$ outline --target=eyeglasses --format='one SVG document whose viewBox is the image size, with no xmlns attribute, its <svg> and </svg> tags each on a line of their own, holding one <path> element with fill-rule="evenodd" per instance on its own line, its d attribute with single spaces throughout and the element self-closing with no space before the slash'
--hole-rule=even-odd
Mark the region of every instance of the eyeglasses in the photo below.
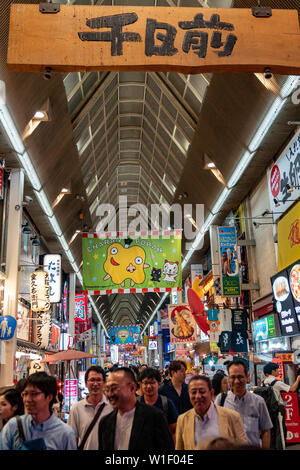
<svg viewBox="0 0 300 470">
<path fill-rule="evenodd" d="M 43 393 L 42 391 L 38 392 L 22 392 L 21 394 L 22 398 L 27 398 L 28 396 L 35 399 L 37 396 Z"/>
<path fill-rule="evenodd" d="M 143 384 L 141 385 L 148 386 L 154 386 L 156 383 L 155 379 L 154 381 L 144 382 L 145 381 L 140 382 Z"/>
</svg>

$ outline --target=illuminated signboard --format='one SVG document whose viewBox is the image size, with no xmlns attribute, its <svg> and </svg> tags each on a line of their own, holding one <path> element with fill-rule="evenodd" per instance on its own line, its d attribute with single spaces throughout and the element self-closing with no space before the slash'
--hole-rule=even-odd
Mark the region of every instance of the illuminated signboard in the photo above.
<svg viewBox="0 0 300 470">
<path fill-rule="evenodd" d="M 44 256 L 43 267 L 44 265 L 44 271 L 48 272 L 49 276 L 50 301 L 52 303 L 56 303 L 60 302 L 61 298 L 61 284 L 62 280 L 61 267 L 61 254 L 48 254 Z"/>
</svg>

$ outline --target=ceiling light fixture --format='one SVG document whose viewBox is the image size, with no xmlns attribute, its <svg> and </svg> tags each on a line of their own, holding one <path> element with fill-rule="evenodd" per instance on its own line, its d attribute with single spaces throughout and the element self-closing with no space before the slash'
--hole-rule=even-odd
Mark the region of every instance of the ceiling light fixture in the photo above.
<svg viewBox="0 0 300 470">
<path fill-rule="evenodd" d="M 224 178 L 221 172 L 217 167 L 213 160 L 205 153 L 204 154 L 204 162 L 203 169 L 206 170 L 210 170 L 214 175 L 219 182 L 225 186 L 226 186 L 226 183 Z"/>
<path fill-rule="evenodd" d="M 41 108 L 41 109 L 37 110 L 26 126 L 22 135 L 22 140 L 24 140 L 30 136 L 38 126 L 41 122 L 50 121 L 50 102 L 48 98 L 46 102 Z"/>
</svg>

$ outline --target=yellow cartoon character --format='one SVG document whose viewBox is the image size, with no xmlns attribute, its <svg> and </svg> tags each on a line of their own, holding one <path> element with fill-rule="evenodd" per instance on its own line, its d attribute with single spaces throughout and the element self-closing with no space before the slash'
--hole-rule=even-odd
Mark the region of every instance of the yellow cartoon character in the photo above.
<svg viewBox="0 0 300 470">
<path fill-rule="evenodd" d="M 126 279 L 131 279 L 131 288 L 136 284 L 142 284 L 145 280 L 145 276 L 144 269 L 149 267 L 149 265 L 145 263 L 146 254 L 143 248 L 137 246 L 127 247 L 124 248 L 120 243 L 114 243 L 108 248 L 106 261 L 104 263 L 104 269 L 107 274 L 104 278 L 105 281 L 111 278 L 113 283 L 123 286 L 124 288 Z"/>
</svg>

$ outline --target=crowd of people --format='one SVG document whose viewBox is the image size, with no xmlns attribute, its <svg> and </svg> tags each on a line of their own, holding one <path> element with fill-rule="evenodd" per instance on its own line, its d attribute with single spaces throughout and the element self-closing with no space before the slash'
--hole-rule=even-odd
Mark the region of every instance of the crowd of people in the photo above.
<svg viewBox="0 0 300 470">
<path fill-rule="evenodd" d="M 88 392 L 87 396 L 72 406 L 67 423 L 60 419 L 53 410 L 58 394 L 56 378 L 44 372 L 34 373 L 13 388 L 0 389 L 0 417 L 2 424 L 0 435 L 0 450 L 7 450 L 112 450 L 124 450 L 156 452 L 165 452 L 174 450 L 235 449 L 272 449 L 271 431 L 274 426 L 264 398 L 258 394 L 247 390 L 247 383 L 249 375 L 247 364 L 243 359 L 235 359 L 227 364 L 227 374 L 218 370 L 212 379 L 205 375 L 193 375 L 186 384 L 186 363 L 178 360 L 171 362 L 167 370 L 163 371 L 143 365 L 139 368 L 134 366 L 126 367 L 114 366 L 107 372 L 97 365 L 90 366 L 85 375 L 85 381 Z M 265 380 L 269 387 L 287 391 L 297 389 L 299 383 L 300 375 L 291 387 L 276 380 L 277 366 L 271 363 L 265 366 Z"/>
</svg>

